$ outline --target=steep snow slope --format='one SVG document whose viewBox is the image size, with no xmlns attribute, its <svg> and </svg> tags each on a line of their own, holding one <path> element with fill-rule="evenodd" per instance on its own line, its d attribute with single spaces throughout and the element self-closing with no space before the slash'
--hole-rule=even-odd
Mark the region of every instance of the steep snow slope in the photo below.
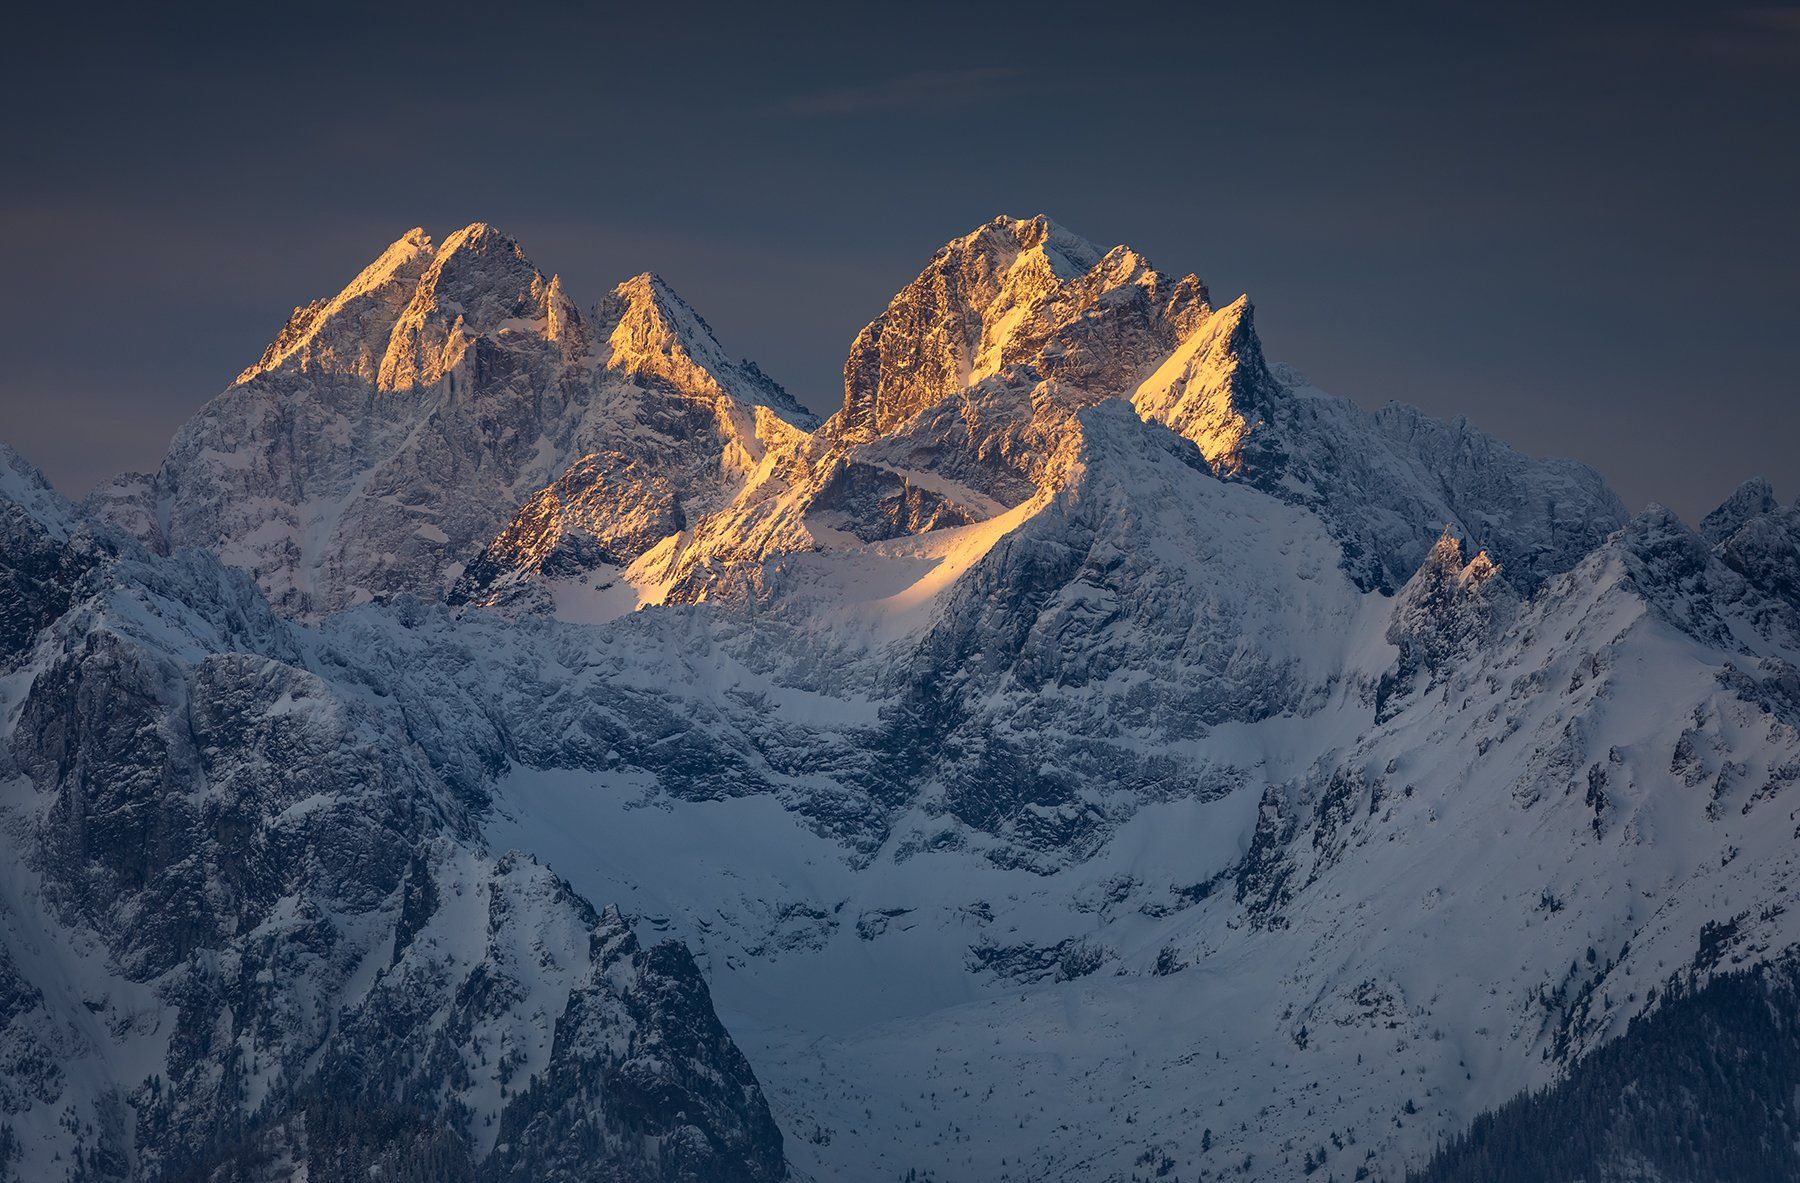
<svg viewBox="0 0 1800 1183">
<path fill-rule="evenodd" d="M 770 634 L 704 627 L 719 616 L 689 611 L 680 630 L 642 629 L 604 684 L 570 667 L 548 676 L 589 714 L 540 716 L 528 762 L 503 780 L 491 826 L 497 842 L 534 848 L 588 892 L 622 894 L 700 949 L 734 1028 L 748 1041 L 803 1161 L 825 1176 L 932 1168 L 994 1178 L 1023 1156 L 1032 1177 L 1123 1177 L 1144 1152 L 1215 1170 L 1255 1155 L 1258 1178 L 1299 1174 L 1318 1144 L 1388 1177 L 1439 1135 L 1606 1038 L 1674 973 L 1790 943 L 1778 903 L 1791 867 L 1785 831 L 1760 820 L 1799 766 L 1784 689 L 1792 638 L 1762 625 L 1771 605 L 1667 514 L 1650 513 L 1521 608 L 1483 561 L 1463 562 L 1447 543 L 1399 598 L 1366 597 L 1355 620 L 1321 618 L 1309 647 L 1296 620 L 1283 637 L 1298 648 L 1344 653 L 1342 676 L 1315 711 L 1212 726 L 1192 749 L 1241 770 L 1236 789 L 1146 804 L 1059 865 L 995 857 L 994 836 L 927 794 L 886 825 L 873 852 L 840 846 L 831 827 L 871 816 L 845 799 L 873 711 L 841 667 L 834 694 L 782 684 L 789 667 L 755 659 Z M 620 730 L 608 683 L 633 672 L 647 701 L 671 683 L 700 696 L 701 737 L 634 710 L 640 734 Z M 584 661 L 580 630 L 546 630 L 559 662 Z M 540 659 L 508 656 L 496 668 L 541 668 Z M 831 769 L 828 785 L 807 784 L 806 767 Z M 1245 489 L 1275 515 L 1292 511 Z"/>
<path fill-rule="evenodd" d="M 1317 713 L 1217 728 L 1199 745 L 1249 771 L 1236 789 L 1143 805 L 1079 861 L 1053 870 L 998 864 L 975 844 L 907 840 L 909 821 L 865 864 L 761 798 L 676 802 L 633 773 L 513 772 L 501 785 L 492 828 L 498 842 L 532 847 L 587 891 L 628 894 L 654 925 L 692 941 L 715 981 L 723 1012 L 760 1067 L 800 1163 L 824 1177 L 881 1177 L 926 1167 L 947 1178 L 1119 1178 L 1166 1158 L 1182 1176 L 1300 1177 L 1309 1159 L 1395 1179 L 1442 1135 L 1599 1045 L 1653 1003 L 1671 979 L 1785 949 L 1799 936 L 1781 903 L 1795 874 L 1789 826 L 1766 821 L 1800 770 L 1785 641 L 1727 652 L 1670 619 L 1669 592 L 1695 577 L 1731 585 L 1731 573 L 1663 515 L 1641 519 L 1526 606 L 1480 607 L 1470 582 L 1502 578 L 1458 561 L 1449 580 L 1465 594 L 1440 599 L 1410 588 L 1400 636 L 1452 640 L 1410 666 L 1382 642 L 1386 612 L 1363 619 L 1353 647 L 1366 664 Z M 1379 674 L 1390 679 L 1384 722 L 1374 723 Z M 942 834 L 926 801 L 916 823 Z"/>
</svg>

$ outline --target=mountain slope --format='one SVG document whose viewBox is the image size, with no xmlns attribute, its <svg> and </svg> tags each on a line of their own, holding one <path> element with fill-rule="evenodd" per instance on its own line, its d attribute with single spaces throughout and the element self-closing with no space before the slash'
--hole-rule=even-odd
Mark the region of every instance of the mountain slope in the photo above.
<svg viewBox="0 0 1800 1183">
<path fill-rule="evenodd" d="M 1510 1102 L 1438 1151 L 1424 1170 L 1407 1178 L 1423 1183 L 1532 1181 L 1550 1178 L 1605 1179 L 1785 1179 L 1800 1175 L 1795 1146 L 1793 1101 L 1800 1083 L 1800 1034 L 1793 1029 L 1796 1002 L 1791 961 L 1774 968 L 1720 976 L 1698 990 L 1675 994 L 1650 1016 L 1634 1021 L 1626 1034 L 1580 1063 L 1557 1085 Z"/>
<path fill-rule="evenodd" d="M 247 577 L 192 549 L 161 559 L 118 537 L 96 558 L 75 526 L 55 569 L 81 572 L 44 593 L 42 614 L 55 616 L 0 684 L 5 723 L 0 763 L 10 871 L 0 886 L 0 1054 L 5 1063 L 6 1167 L 19 1178 L 286 1177 L 302 1163 L 327 1178 L 354 1152 L 390 1171 L 424 1170 L 496 1178 L 781 1179 L 782 1142 L 749 1067 L 717 1024 L 705 984 L 682 946 L 642 947 L 616 910 L 602 916 L 529 855 L 489 853 L 477 831 L 480 786 L 429 764 L 363 695 L 309 670 L 306 635 L 275 615 Z M 2 503 L 55 538 L 79 517 L 48 497 L 13 500 Z M 8 568 L 41 557 L 43 539 L 5 551 Z"/>
<path fill-rule="evenodd" d="M 260 362 L 184 428 L 156 477 L 124 479 L 75 510 L 14 464 L 0 574 L 19 590 L 6 691 L 15 936 L 3 982 L 28 1162 L 76 1148 L 158 1172 L 254 1159 L 331 1171 L 443 1162 L 476 1177 L 769 1178 L 781 1176 L 1036 1179 L 1403 1177 L 1445 1136 L 1516 1094 L 1570 1074 L 1669 998 L 1794 945 L 1786 791 L 1800 775 L 1800 516 L 1752 482 L 1695 531 L 1655 507 L 1633 519 L 1585 466 L 1524 457 L 1466 424 L 1331 398 L 1264 356 L 1251 307 L 1038 219 L 1001 218 L 949 243 L 852 343 L 841 410 L 815 423 L 652 275 L 629 280 L 585 314 L 492 229 L 404 237 L 337 297 L 300 310 Z M 88 951 L 78 974 L 30 959 L 58 940 Z M 50 1120 L 61 1097 L 85 1098 L 74 1132 Z"/>
</svg>

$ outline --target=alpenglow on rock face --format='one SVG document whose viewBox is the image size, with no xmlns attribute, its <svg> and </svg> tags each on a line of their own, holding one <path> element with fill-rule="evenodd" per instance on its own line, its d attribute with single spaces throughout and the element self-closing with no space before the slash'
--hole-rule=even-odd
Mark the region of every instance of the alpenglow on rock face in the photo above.
<svg viewBox="0 0 1800 1183">
<path fill-rule="evenodd" d="M 476 223 L 436 245 L 419 229 L 402 237 L 337 296 L 299 309 L 260 359 L 180 431 L 160 471 L 138 496 L 155 507 L 136 522 L 156 549 L 201 546 L 253 574 L 280 611 L 305 617 L 400 593 L 440 597 L 531 494 L 593 456 L 635 465 L 640 479 L 679 490 L 651 505 L 632 507 L 599 531 L 628 540 L 644 531 L 637 514 L 683 515 L 725 499 L 760 460 L 768 437 L 813 419 L 753 366 L 730 362 L 701 319 L 655 276 L 638 276 L 585 314 L 502 233 Z M 115 500 L 103 490 L 95 508 L 111 510 Z"/>
<path fill-rule="evenodd" d="M 1596 474 L 1395 404 L 1369 413 L 1265 359 L 1252 305 L 1036 218 L 999 218 L 947 244 L 851 343 L 841 407 L 822 421 L 733 353 L 662 279 L 641 274 L 583 306 L 493 227 L 404 235 L 337 295 L 298 309 L 258 360 L 179 431 L 157 473 L 124 476 L 72 506 L 12 452 L 0 456 L 0 881 L 0 1177 L 53 1180 L 219 1178 L 584 1180 L 1401 1178 L 1485 1110 L 1556 1081 L 1612 1107 L 1620 1057 L 1710 1055 L 1751 1022 L 1693 1020 L 1746 974 L 1790 975 L 1793 787 L 1800 779 L 1800 512 L 1752 480 L 1694 530 L 1661 508 L 1630 518 Z M 1786 1143 L 1733 1149 L 1731 1131 L 1793 1124 L 1710 1120 L 1701 1098 L 1693 1133 L 1655 1140 L 1623 1117 L 1580 1160 L 1592 1172 L 1800 1162 Z"/>
</svg>

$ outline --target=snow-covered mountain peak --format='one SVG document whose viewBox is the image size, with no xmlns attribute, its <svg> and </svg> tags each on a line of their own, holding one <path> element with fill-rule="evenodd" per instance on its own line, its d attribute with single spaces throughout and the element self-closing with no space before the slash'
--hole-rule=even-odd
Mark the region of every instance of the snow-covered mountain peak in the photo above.
<svg viewBox="0 0 1800 1183">
<path fill-rule="evenodd" d="M 74 507 L 55 490 L 44 474 L 9 445 L 0 441 L 0 500 L 17 507 L 37 524 L 60 538 L 66 538 L 76 516 Z"/>
<path fill-rule="evenodd" d="M 804 436 L 817 420 L 750 362 L 732 362 L 698 313 L 653 275 L 628 281 L 586 317 L 557 278 L 538 270 L 514 238 L 477 221 L 434 245 L 421 230 L 402 237 L 337 296 L 300 309 L 263 359 L 182 428 L 156 478 L 118 481 L 90 501 L 96 511 L 160 549 L 194 544 L 212 547 L 230 564 L 249 570 L 285 613 L 307 615 L 398 593 L 442 597 L 512 518 L 558 481 L 591 506 L 607 499 L 601 489 L 575 490 L 569 482 L 604 470 L 634 490 L 625 500 L 692 509 L 715 504 L 759 464 L 771 441 Z M 677 522 L 659 511 L 643 521 Z"/>
<path fill-rule="evenodd" d="M 1243 296 L 1201 320 L 1159 366 L 1131 394 L 1132 404 L 1144 418 L 1162 422 L 1194 443 L 1217 472 L 1234 476 L 1245 470 L 1247 439 L 1259 422 L 1259 402 L 1267 397 L 1268 384 L 1254 327 L 1254 309 L 1247 296 Z"/>
<path fill-rule="evenodd" d="M 480 335 L 523 332 L 552 341 L 569 341 L 582 319 L 559 282 L 538 272 L 515 241 L 486 223 L 476 222 L 457 231 L 436 246 L 422 228 L 414 228 L 395 241 L 335 296 L 298 308 L 258 361 L 238 374 L 239 386 L 268 374 L 287 371 L 357 379 L 387 390 L 435 383 L 459 362 L 469 345 Z"/>
<path fill-rule="evenodd" d="M 1757 476 L 1743 482 L 1716 508 L 1702 519 L 1699 532 L 1710 542 L 1717 543 L 1729 536 L 1751 518 L 1774 511 L 1779 507 L 1771 485 L 1765 477 Z"/>
<path fill-rule="evenodd" d="M 845 402 L 840 421 L 845 434 L 862 439 L 886 434 L 923 410 L 1016 367 L 1029 366 L 1033 377 L 1054 380 L 1065 395 L 1083 403 L 1125 392 L 1205 310 L 1208 297 L 1205 285 L 1192 276 L 1176 281 L 1154 270 L 1143 257 L 1123 246 L 1105 253 L 1041 216 L 1029 219 L 999 218 L 947 244 L 856 338 L 845 366 Z"/>
<path fill-rule="evenodd" d="M 489 332 L 511 327 L 508 322 L 542 312 L 541 303 L 549 293 L 551 283 L 528 258 L 519 242 L 486 222 L 474 222 L 449 235 L 436 250 L 414 293 L 414 305 L 452 317 L 460 316 L 472 332 Z"/>
<path fill-rule="evenodd" d="M 633 373 L 650 373 L 683 387 L 697 381 L 716 381 L 715 375 L 735 367 L 704 320 L 655 273 L 644 272 L 617 285 L 602 304 L 597 317 L 598 324 L 607 331 L 608 366 Z"/>
<path fill-rule="evenodd" d="M 991 473 L 976 484 L 1009 505 L 1019 501 L 1018 478 L 1037 485 L 1044 446 L 1069 429 L 1070 412 L 1109 398 L 1126 397 L 1141 417 L 1165 423 L 1194 444 L 1214 472 L 1314 510 L 1340 541 L 1346 568 L 1363 587 L 1395 590 L 1414 573 L 1446 521 L 1479 540 L 1527 592 L 1548 574 L 1565 570 L 1626 516 L 1599 474 L 1581 464 L 1525 457 L 1462 421 L 1439 422 L 1410 407 L 1391 405 L 1372 415 L 1297 378 L 1278 379 L 1265 358 L 1248 296 L 1216 309 L 1198 277 L 1171 279 L 1124 246 L 1100 255 L 1062 246 L 1049 221 L 1001 219 L 952 242 L 858 335 L 845 366 L 845 402 L 831 432 L 852 445 L 887 439 L 889 452 L 918 453 L 920 435 L 955 433 L 985 465 L 998 458 L 1010 472 Z M 1090 264 L 1075 275 L 1066 263 Z"/>
<path fill-rule="evenodd" d="M 947 244 L 943 251 L 955 254 L 982 254 L 992 252 L 995 258 L 1015 261 L 1024 255 L 1043 259 L 1059 276 L 1066 279 L 1084 273 L 1099 261 L 1102 254 L 1096 245 L 1068 230 L 1043 213 L 1024 218 L 1001 215 L 966 235 Z"/>
<path fill-rule="evenodd" d="M 1498 575 L 1500 570 L 1484 549 L 1465 562 L 1461 543 L 1452 529 L 1447 526 L 1433 547 L 1414 579 L 1438 582 L 1454 581 L 1461 586 L 1477 586 Z"/>
<path fill-rule="evenodd" d="M 994 520 L 1065 484 L 1083 409 L 1121 398 L 1140 419 L 1165 425 L 1194 445 L 1213 474 L 1313 510 L 1337 538 L 1344 567 L 1364 588 L 1396 589 L 1416 571 L 1446 521 L 1477 540 L 1529 590 L 1547 572 L 1563 570 L 1625 518 L 1598 475 L 1580 465 L 1524 458 L 1463 422 L 1441 423 L 1407 407 L 1373 414 L 1312 388 L 1295 374 L 1278 380 L 1265 359 L 1248 296 L 1214 309 L 1205 285 L 1192 275 L 1172 280 L 1129 246 L 1090 252 L 1046 219 L 1002 219 L 952 241 L 858 336 L 847 362 L 845 405 L 805 447 L 784 451 L 776 468 L 745 484 L 736 505 L 695 525 L 661 554 L 656 582 L 683 600 L 705 596 L 696 574 L 752 566 L 783 552 L 829 550 Z"/>
<path fill-rule="evenodd" d="M 1484 549 L 1465 561 L 1461 542 L 1447 525 L 1416 573 L 1396 594 L 1385 638 L 1402 650 L 1398 670 L 1390 674 L 1381 696 L 1385 704 L 1419 665 L 1434 671 L 1456 658 L 1466 657 L 1491 638 L 1516 607 L 1518 599 Z"/>
<path fill-rule="evenodd" d="M 1170 278 L 1129 246 L 1101 251 L 1045 218 L 999 218 L 947 244 L 858 336 L 845 367 L 845 407 L 825 428 L 750 361 L 733 361 L 703 317 L 651 272 L 620 283 L 587 318 L 505 233 L 476 222 L 435 245 L 421 230 L 402 236 L 338 295 L 300 310 L 259 365 L 182 429 L 156 479 L 120 481 L 90 501 L 95 511 L 158 548 L 203 544 L 250 571 L 284 611 L 306 615 L 404 591 L 435 598 L 459 587 L 481 603 L 490 598 L 465 578 L 476 561 L 496 580 L 665 555 L 653 584 L 699 598 L 706 575 L 852 539 L 862 544 L 990 520 L 1059 485 L 1081 410 L 1116 397 L 1193 443 L 1211 471 L 1315 512 L 1339 541 L 1345 568 L 1362 587 L 1396 588 L 1414 572 L 1444 521 L 1481 540 L 1526 591 L 1547 571 L 1562 570 L 1624 516 L 1598 476 L 1580 466 L 1531 460 L 1468 428 L 1391 407 L 1375 415 L 1270 373 L 1246 297 L 1216 309 L 1198 277 Z"/>
<path fill-rule="evenodd" d="M 1713 556 L 1708 541 L 1667 506 L 1652 501 L 1608 539 L 1602 550 L 1618 555 L 1632 586 L 1644 599 L 1686 630 L 1710 640 L 1725 640 L 1711 605 L 1705 602 L 1706 583 Z"/>
<path fill-rule="evenodd" d="M 377 385 L 386 391 L 434 384 L 459 365 L 476 340 L 485 335 L 522 334 L 551 341 L 579 322 L 579 314 L 563 293 L 533 265 L 516 242 L 487 224 L 476 222 L 447 237 L 423 273 L 392 334 L 378 374 Z"/>
<path fill-rule="evenodd" d="M 423 228 L 413 228 L 397 239 L 335 296 L 296 308 L 285 326 L 265 350 L 260 360 L 237 375 L 238 385 L 282 368 L 351 374 L 373 381 L 387 347 L 387 338 L 399 316 L 410 301 L 436 250 Z"/>
<path fill-rule="evenodd" d="M 1765 638 L 1791 637 L 1800 641 L 1800 505 L 1784 506 L 1777 502 L 1767 481 L 1757 478 L 1742 485 L 1726 502 L 1703 521 L 1700 532 L 1725 567 L 1743 579 L 1762 604 L 1752 610 L 1752 628 Z"/>
<path fill-rule="evenodd" d="M 652 379 L 697 396 L 725 396 L 747 407 L 764 406 L 791 425 L 809 431 L 818 420 L 751 363 L 734 360 L 721 345 L 706 321 L 657 274 L 646 271 L 619 284 L 602 302 L 595 316 L 598 329 L 605 337 L 604 363 L 608 368 L 632 377 Z"/>
</svg>

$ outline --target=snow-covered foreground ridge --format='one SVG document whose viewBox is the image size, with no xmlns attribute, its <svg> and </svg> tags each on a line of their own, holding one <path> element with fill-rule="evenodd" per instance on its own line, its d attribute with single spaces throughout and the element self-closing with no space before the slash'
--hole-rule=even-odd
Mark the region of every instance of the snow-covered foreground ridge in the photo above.
<svg viewBox="0 0 1800 1183">
<path fill-rule="evenodd" d="M 180 431 L 158 473 L 123 476 L 72 506 L 11 452 L 0 455 L 0 842 L 0 1159 L 17 1178 L 414 1177 L 536 1179 L 1034 1179 L 1402 1177 L 1442 1135 L 1581 1059 L 1679 983 L 1786 955 L 1800 738 L 1800 513 L 1751 481 L 1695 531 L 1657 507 L 1631 519 L 1591 469 L 1521 456 L 1472 427 L 1392 405 L 1370 414 L 1265 361 L 1250 307 L 1039 219 L 998 219 L 947 245 L 853 342 L 842 409 L 820 423 L 648 274 L 581 308 L 492 227 L 403 236 L 337 296 L 298 309 L 266 353 Z"/>
</svg>

